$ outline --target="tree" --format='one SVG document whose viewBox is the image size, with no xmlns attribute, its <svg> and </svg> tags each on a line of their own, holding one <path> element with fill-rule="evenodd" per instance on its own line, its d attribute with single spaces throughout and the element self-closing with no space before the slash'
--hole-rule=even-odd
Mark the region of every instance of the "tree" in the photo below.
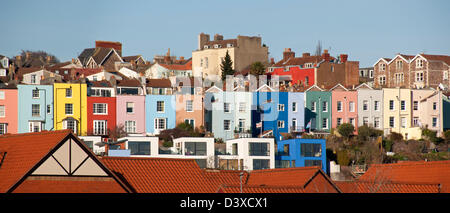
<svg viewBox="0 0 450 213">
<path fill-rule="evenodd" d="M 265 74 L 265 67 L 263 63 L 258 61 L 251 64 L 250 74 L 254 75 L 258 77 Z"/>
<path fill-rule="evenodd" d="M 232 67 L 233 63 L 230 56 L 227 50 L 225 57 L 222 61 L 221 66 L 222 75 L 221 78 L 223 82 L 225 80 L 227 75 L 234 75 L 235 72 Z"/>
<path fill-rule="evenodd" d="M 378 130 L 372 127 L 365 125 L 358 127 L 358 137 L 360 141 L 366 141 L 370 138 L 382 136 L 383 135 L 383 131 L 382 130 Z"/>
</svg>

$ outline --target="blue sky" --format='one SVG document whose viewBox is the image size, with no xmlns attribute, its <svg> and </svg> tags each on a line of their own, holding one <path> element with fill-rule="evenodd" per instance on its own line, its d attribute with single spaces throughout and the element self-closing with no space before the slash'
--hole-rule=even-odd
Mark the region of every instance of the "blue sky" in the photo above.
<svg viewBox="0 0 450 213">
<path fill-rule="evenodd" d="M 4 24 L 0 34 L 0 54 L 11 57 L 20 53 L 21 50 L 43 50 L 55 55 L 62 61 L 77 57 L 84 48 L 94 47 L 96 40 L 120 41 L 123 46 L 123 55 L 143 55 L 145 59 L 150 60 L 157 54 L 164 54 L 170 47 L 172 55 L 191 57 L 191 52 L 197 48 L 197 35 L 202 32 L 212 35 L 218 33 L 224 35 L 225 39 L 234 38 L 238 35 L 261 36 L 263 41 L 269 47 L 270 57 L 280 60 L 284 48 L 290 48 L 299 55 L 304 52 L 314 53 L 317 42 L 321 41 L 323 49 L 330 49 L 331 55 L 336 56 L 342 53 L 349 53 L 349 60 L 360 60 L 360 67 L 372 66 L 380 57 L 392 57 L 395 53 L 414 54 L 421 53 L 450 55 L 450 1 L 444 0 L 421 1 L 417 0 L 376 1 L 350 0 L 292 1 L 246 0 L 215 0 L 153 1 L 79 0 L 75 1 L 49 0 L 31 1 L 15 0 L 2 2 L 0 17 Z"/>
</svg>

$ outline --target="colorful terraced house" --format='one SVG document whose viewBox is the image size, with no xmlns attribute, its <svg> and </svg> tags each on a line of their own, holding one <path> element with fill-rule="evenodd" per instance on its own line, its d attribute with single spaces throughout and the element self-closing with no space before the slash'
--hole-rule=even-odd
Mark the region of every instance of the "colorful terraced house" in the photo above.
<svg viewBox="0 0 450 213">
<path fill-rule="evenodd" d="M 78 83 L 54 83 L 53 87 L 54 105 L 54 130 L 71 129 L 75 134 L 85 136 L 83 135 L 87 135 L 87 114 L 88 110 L 87 103 L 87 87 L 86 83 Z"/>
<path fill-rule="evenodd" d="M 18 129 L 18 91 L 16 87 L 17 86 L 9 85 L 0 89 L 0 134 L 12 133 L 13 134 L 17 133 Z"/>
<path fill-rule="evenodd" d="M 52 130 L 54 126 L 53 89 L 53 85 L 32 85 L 20 84 L 17 86 L 18 90 L 18 105 L 19 109 L 18 114 L 18 133 L 37 132 L 44 130 Z"/>
</svg>

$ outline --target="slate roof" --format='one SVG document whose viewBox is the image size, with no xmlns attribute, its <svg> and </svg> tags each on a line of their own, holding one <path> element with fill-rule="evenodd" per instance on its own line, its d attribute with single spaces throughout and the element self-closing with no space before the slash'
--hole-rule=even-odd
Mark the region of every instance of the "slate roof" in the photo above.
<svg viewBox="0 0 450 213">
<path fill-rule="evenodd" d="M 168 79 L 147 79 L 146 87 L 159 88 L 171 88 L 172 86 L 171 81 Z"/>
</svg>

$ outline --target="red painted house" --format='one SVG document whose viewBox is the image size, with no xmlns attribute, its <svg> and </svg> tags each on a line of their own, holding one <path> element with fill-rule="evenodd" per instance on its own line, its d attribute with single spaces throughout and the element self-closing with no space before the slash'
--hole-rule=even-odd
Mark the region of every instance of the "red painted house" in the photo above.
<svg viewBox="0 0 450 213">
<path fill-rule="evenodd" d="M 114 130 L 116 126 L 116 101 L 115 92 L 114 88 L 109 81 L 103 80 L 101 81 L 97 81 L 89 82 L 88 94 L 87 101 L 87 117 L 88 135 L 99 135 L 104 136 L 109 135 L 108 132 Z"/>
</svg>

